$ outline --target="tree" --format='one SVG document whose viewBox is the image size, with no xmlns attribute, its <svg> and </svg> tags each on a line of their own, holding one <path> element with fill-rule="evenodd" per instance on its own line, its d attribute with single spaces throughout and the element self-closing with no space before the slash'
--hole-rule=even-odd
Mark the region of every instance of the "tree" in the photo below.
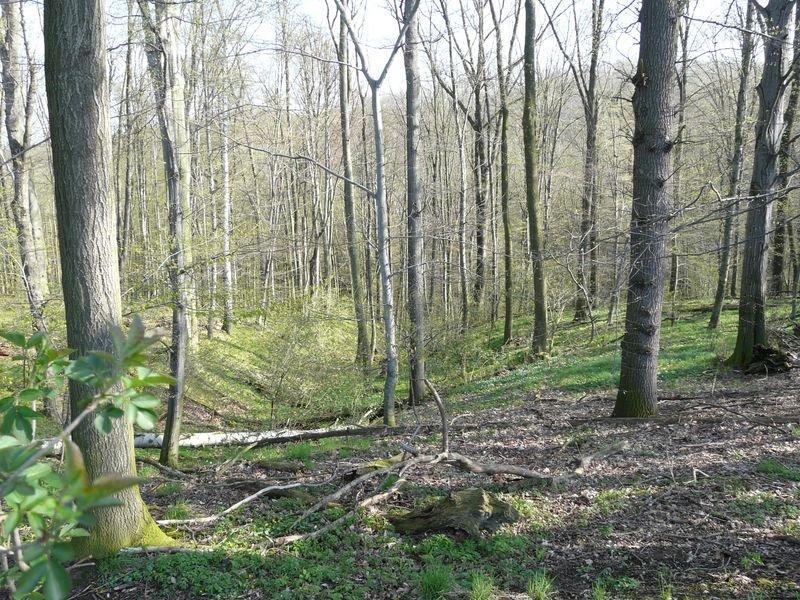
<svg viewBox="0 0 800 600">
<path fill-rule="evenodd" d="M 709 324 L 709 329 L 715 329 L 718 325 L 727 288 L 731 253 L 739 251 L 736 247 L 732 247 L 734 222 L 739 203 L 740 186 L 744 160 L 743 155 L 744 140 L 743 131 L 747 105 L 747 91 L 750 68 L 752 63 L 753 43 L 752 31 L 754 14 L 753 3 L 748 1 L 743 34 L 742 33 L 741 65 L 737 97 L 735 122 L 734 126 L 733 153 L 731 158 L 728 191 L 729 197 L 734 199 L 728 203 L 724 218 L 722 244 L 715 297 Z"/>
<path fill-rule="evenodd" d="M 160 130 L 169 209 L 169 227 L 170 249 L 169 272 L 172 291 L 172 342 L 170 352 L 170 370 L 175 382 L 170 386 L 167 417 L 160 459 L 162 463 L 175 467 L 178 462 L 178 444 L 182 420 L 186 362 L 191 335 L 190 310 L 193 299 L 190 290 L 190 277 L 187 271 L 191 266 L 190 185 L 190 160 L 188 132 L 186 128 L 183 68 L 179 53 L 177 34 L 178 15 L 176 6 L 163 0 L 155 0 L 153 11 L 148 0 L 138 0 L 146 26 L 146 50 L 148 66 L 154 89 Z"/>
<path fill-rule="evenodd" d="M 588 317 L 597 292 L 597 210 L 599 183 L 599 156 L 597 146 L 597 137 L 600 113 L 600 95 L 598 89 L 598 70 L 603 30 L 604 0 L 592 0 L 591 35 L 591 47 L 588 67 L 583 63 L 579 45 L 576 60 L 568 54 L 560 38 L 552 16 L 547 12 L 548 23 L 557 41 L 559 48 L 569 65 L 582 104 L 586 131 L 583 173 L 583 188 L 581 212 L 581 226 L 579 250 L 580 263 L 575 301 L 574 321 L 578 322 L 585 321 Z M 572 12 L 577 44 L 579 33 L 575 0 L 573 0 Z M 542 0 L 538 0 L 546 12 L 547 8 Z"/>
<path fill-rule="evenodd" d="M 523 135 L 525 166 L 526 198 L 529 226 L 529 251 L 532 264 L 534 295 L 534 330 L 532 340 L 532 351 L 538 355 L 547 351 L 547 318 L 546 287 L 544 271 L 544 250 L 541 223 L 538 176 L 537 171 L 538 152 L 536 140 L 535 112 L 536 108 L 535 21 L 535 11 L 533 0 L 525 0 L 524 86 L 523 127 Z"/>
<path fill-rule="evenodd" d="M 786 59 L 789 22 L 796 0 L 770 0 L 765 7 L 751 0 L 763 23 L 764 31 L 769 33 L 762 41 L 764 46 L 764 65 L 758 89 L 759 107 L 755 130 L 755 146 L 751 181 L 748 198 L 740 294 L 739 317 L 736 345 L 729 362 L 738 367 L 744 367 L 752 361 L 758 347 L 767 345 L 765 304 L 766 300 L 768 229 L 771 223 L 773 202 L 775 198 L 775 187 L 778 180 L 778 164 L 783 126 L 783 111 L 786 80 L 784 71 Z"/>
<path fill-rule="evenodd" d="M 346 23 L 340 19 L 337 53 L 338 61 L 340 118 L 342 145 L 342 157 L 344 181 L 344 201 L 345 223 L 352 294 L 357 328 L 356 362 L 365 367 L 371 359 L 364 306 L 364 295 L 361 277 L 361 269 L 356 232 L 356 218 L 354 205 L 353 172 L 351 145 L 350 91 L 349 54 L 349 44 Z M 345 0 L 343 6 L 348 6 Z"/>
<path fill-rule="evenodd" d="M 111 139 L 109 112 L 105 3 L 100 0 L 45 0 L 44 8 L 45 73 L 53 163 L 57 228 L 61 262 L 68 345 L 78 357 L 94 350 L 115 351 L 111 332 L 122 320 L 115 227 L 116 215 L 109 193 L 110 181 Z M 96 521 L 88 537 L 80 541 L 79 552 L 99 556 L 115 552 L 122 547 L 172 543 L 155 525 L 135 485 L 114 495 L 120 504 L 95 510 Z M 81 450 L 88 475 L 93 480 L 105 475 L 136 476 L 132 424 L 124 418 L 114 420 L 107 435 L 101 434 L 90 420 L 83 420 L 73 433 L 73 439 Z M 78 415 L 95 390 L 70 380 L 70 400 L 73 417 Z"/>
<path fill-rule="evenodd" d="M 46 264 L 46 256 L 43 245 L 41 215 L 37 198 L 30 190 L 30 171 L 27 158 L 31 135 L 31 121 L 35 104 L 35 73 L 25 37 L 22 3 L 2 0 L 2 11 L 5 24 L 5 35 L 0 48 L 3 88 L 5 100 L 5 124 L 11 157 L 13 180 L 13 195 L 11 204 L 21 264 L 22 278 L 35 328 L 42 331 L 46 329 L 44 314 L 45 302 L 49 293 Z M 25 78 L 22 67 L 24 63 L 22 49 L 23 44 L 26 51 L 28 67 L 27 89 L 24 89 Z"/>
<path fill-rule="evenodd" d="M 425 395 L 425 307 L 424 296 L 422 203 L 421 196 L 421 179 L 419 171 L 419 103 L 420 81 L 418 61 L 418 52 L 419 39 L 414 0 L 405 0 L 403 18 L 406 26 L 404 52 L 404 60 L 406 79 L 406 139 L 407 183 L 407 215 L 408 233 L 407 262 L 408 308 L 412 331 L 410 337 L 409 359 L 410 367 L 410 396 L 412 401 L 419 402 Z"/>
<path fill-rule="evenodd" d="M 356 35 L 348 13 L 340 0 L 334 0 L 340 17 L 345 23 L 360 64 L 360 71 L 369 85 L 371 98 L 376 184 L 374 194 L 376 214 L 378 259 L 380 271 L 384 327 L 384 336 L 386 356 L 386 374 L 383 396 L 383 413 L 384 423 L 391 426 L 395 425 L 395 393 L 398 367 L 396 333 L 391 265 L 389 250 L 390 245 L 388 219 L 389 215 L 386 191 L 385 158 L 385 150 L 380 95 L 380 88 L 385 80 L 394 57 L 399 49 L 403 38 L 419 6 L 419 0 L 411 0 L 411 7 L 404 12 L 404 23 L 378 78 L 371 75 L 366 57 Z"/>
<path fill-rule="evenodd" d="M 627 297 L 627 312 L 622 347 L 620 382 L 613 417 L 643 417 L 657 414 L 657 369 L 663 297 L 665 238 L 669 213 L 668 182 L 671 172 L 672 129 L 673 109 L 671 100 L 676 52 L 677 0 L 643 0 L 640 12 L 641 34 L 638 67 L 632 81 L 635 87 L 632 103 L 635 122 L 633 138 L 633 198 L 630 232 L 630 270 Z"/>
<path fill-rule="evenodd" d="M 513 278 L 512 273 L 513 241 L 511 231 L 510 198 L 509 167 L 509 141 L 508 124 L 509 120 L 508 83 L 509 69 L 507 65 L 511 63 L 511 49 L 514 45 L 509 46 L 507 62 L 504 61 L 504 49 L 502 37 L 500 9 L 495 7 L 495 0 L 490 0 L 489 4 L 496 36 L 496 52 L 500 121 L 500 193 L 504 246 L 504 326 L 503 343 L 506 344 L 511 340 L 513 331 Z M 517 26 L 519 11 L 519 4 L 515 5 L 514 34 Z"/>
</svg>

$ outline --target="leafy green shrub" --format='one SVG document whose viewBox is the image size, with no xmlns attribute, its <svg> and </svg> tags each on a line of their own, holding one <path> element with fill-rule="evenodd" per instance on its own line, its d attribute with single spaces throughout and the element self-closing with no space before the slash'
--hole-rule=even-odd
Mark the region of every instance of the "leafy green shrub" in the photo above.
<svg viewBox="0 0 800 600">
<path fill-rule="evenodd" d="M 70 350 L 54 348 L 46 335 L 40 332 L 28 337 L 16 331 L 0 331 L 0 335 L 17 349 L 13 359 L 23 364 L 18 391 L 0 400 L 0 519 L 0 541 L 4 548 L 0 584 L 13 592 L 14 598 L 45 598 L 55 600 L 65 597 L 70 591 L 70 577 L 63 564 L 72 558 L 71 539 L 88 535 L 87 529 L 93 524 L 91 510 L 116 503 L 111 495 L 138 482 L 135 478 L 105 476 L 89 482 L 80 450 L 68 437 L 84 419 L 93 417 L 95 427 L 105 434 L 111 430 L 112 420 L 124 416 L 144 429 L 151 429 L 158 419 L 154 411 L 160 400 L 144 388 L 172 381 L 144 367 L 144 350 L 158 338 L 145 332 L 141 322 L 137 317 L 126 336 L 120 329 L 113 332 L 116 353 L 94 352 L 74 360 L 68 359 Z M 33 421 L 45 416 L 33 408 L 38 401 L 53 400 L 62 392 L 66 379 L 76 380 L 97 390 L 96 394 L 81 407 L 81 411 L 59 435 L 65 457 L 63 469 L 57 470 L 44 458 L 53 448 L 33 440 Z M 16 564 L 6 565 L 9 556 L 17 557 Z M 20 570 L 20 560 L 27 564 L 28 570 Z M 25 540 L 21 541 L 19 530 L 25 530 Z"/>
</svg>

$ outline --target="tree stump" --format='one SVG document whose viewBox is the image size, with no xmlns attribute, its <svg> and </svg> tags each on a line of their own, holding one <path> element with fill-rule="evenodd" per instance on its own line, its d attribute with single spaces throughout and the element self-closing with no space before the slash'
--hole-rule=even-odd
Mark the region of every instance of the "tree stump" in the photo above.
<svg viewBox="0 0 800 600">
<path fill-rule="evenodd" d="M 502 524 L 518 522 L 520 515 L 515 508 L 494 494 L 481 489 L 471 488 L 449 493 L 447 497 L 436 504 L 400 517 L 390 518 L 390 521 L 400 533 L 413 534 L 431 531 L 461 531 L 472 537 L 480 537 L 482 529 L 491 533 L 496 532 Z"/>
</svg>

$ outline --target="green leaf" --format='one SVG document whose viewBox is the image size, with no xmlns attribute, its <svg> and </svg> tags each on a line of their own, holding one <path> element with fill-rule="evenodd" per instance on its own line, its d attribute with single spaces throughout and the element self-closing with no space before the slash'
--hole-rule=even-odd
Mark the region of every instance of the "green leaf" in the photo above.
<svg viewBox="0 0 800 600">
<path fill-rule="evenodd" d="M 32 426 L 30 420 L 17 413 L 17 414 L 13 422 L 11 434 L 26 445 L 30 443 L 32 438 Z"/>
<path fill-rule="evenodd" d="M 30 408 L 26 406 L 19 406 L 17 410 L 17 414 L 27 419 L 35 419 L 44 418 L 43 414 Z"/>
<path fill-rule="evenodd" d="M 175 382 L 174 377 L 158 374 L 151 369 L 146 367 L 138 367 L 135 369 L 136 373 L 136 381 L 137 385 L 163 385 L 161 384 L 169 385 Z"/>
<path fill-rule="evenodd" d="M 153 411 L 145 409 L 138 409 L 136 417 L 136 424 L 142 429 L 148 430 L 153 429 L 157 422 L 157 415 Z"/>
<path fill-rule="evenodd" d="M 5 519 L 3 523 L 3 532 L 5 537 L 9 537 L 20 521 L 21 513 L 17 511 L 12 511 L 7 514 Z"/>
<path fill-rule="evenodd" d="M 112 429 L 112 421 L 110 417 L 103 412 L 101 412 L 96 415 L 94 420 L 94 424 L 97 430 L 104 434 L 109 434 Z"/>
<path fill-rule="evenodd" d="M 161 402 L 160 398 L 150 393 L 140 393 L 131 398 L 131 403 L 135 405 L 138 409 L 145 410 L 149 410 L 158 407 Z"/>
<path fill-rule="evenodd" d="M 46 338 L 46 334 L 43 332 L 37 332 L 32 335 L 27 341 L 26 348 L 31 348 L 38 347 Z"/>
<path fill-rule="evenodd" d="M 51 553 L 53 557 L 61 563 L 65 563 L 73 559 L 74 555 L 74 552 L 69 544 L 65 543 L 58 543 L 53 546 Z"/>
<path fill-rule="evenodd" d="M 23 552 L 23 557 L 26 562 L 31 563 L 45 554 L 46 548 L 43 544 L 34 544 L 34 545 L 27 546 Z"/>
<path fill-rule="evenodd" d="M 79 477 L 84 487 L 88 487 L 89 481 L 81 451 L 77 445 L 69 439 L 64 442 L 65 462 L 65 470 L 71 475 Z"/>
<path fill-rule="evenodd" d="M 18 439 L 14 437 L 6 435 L 0 435 L 0 451 L 7 448 L 14 447 L 21 445 Z"/>
<path fill-rule="evenodd" d="M 16 400 L 16 396 L 8 396 L 0 400 L 0 412 L 4 412 L 8 410 L 12 406 L 13 406 Z"/>
<path fill-rule="evenodd" d="M 40 562 L 33 565 L 26 571 L 22 574 L 16 582 L 17 590 L 15 594 L 15 598 L 28 598 L 30 593 L 36 588 L 46 573 L 47 568 L 45 562 Z"/>
<path fill-rule="evenodd" d="M 43 389 L 37 388 L 28 388 L 18 393 L 18 398 L 23 401 L 30 402 L 38 400 L 44 397 L 46 393 Z"/>
<path fill-rule="evenodd" d="M 143 481 L 141 478 L 131 477 L 125 477 L 113 475 L 106 475 L 98 478 L 93 482 L 91 491 L 107 495 L 111 495 L 117 492 L 137 485 Z"/>
<path fill-rule="evenodd" d="M 25 336 L 21 333 L 16 331 L 4 330 L 0 330 L 0 336 L 19 348 L 26 348 L 26 341 Z"/>
<path fill-rule="evenodd" d="M 47 600 L 62 600 L 67 597 L 71 589 L 71 581 L 68 572 L 61 563 L 51 559 L 45 563 L 46 565 L 45 578 L 43 590 Z"/>
</svg>

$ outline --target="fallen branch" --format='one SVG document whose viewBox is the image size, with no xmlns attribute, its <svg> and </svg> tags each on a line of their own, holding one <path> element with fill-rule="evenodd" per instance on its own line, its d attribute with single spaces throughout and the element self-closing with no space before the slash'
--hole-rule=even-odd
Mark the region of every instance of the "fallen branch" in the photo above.
<svg viewBox="0 0 800 600">
<path fill-rule="evenodd" d="M 187 473 L 166 466 L 153 459 L 146 457 L 136 457 L 137 462 L 149 465 L 154 467 L 166 474 L 177 478 L 184 479 L 190 477 Z"/>
<path fill-rule="evenodd" d="M 576 418 L 569 421 L 572 426 L 591 424 L 607 424 L 634 425 L 651 423 L 660 425 L 683 424 L 692 422 L 713 424 L 720 423 L 750 422 L 767 426 L 796 423 L 800 423 L 800 415 L 777 416 L 773 417 L 740 415 L 740 417 L 701 417 L 686 415 L 678 416 L 640 417 L 616 418 L 612 417 L 590 418 Z"/>
<path fill-rule="evenodd" d="M 168 519 L 155 521 L 160 525 L 194 525 L 211 523 L 218 520 L 260 497 L 275 491 L 282 490 L 286 490 L 301 487 L 317 487 L 326 485 L 336 478 L 336 471 L 331 478 L 321 483 L 296 483 L 279 486 L 270 486 L 263 488 L 215 515 L 192 519 Z"/>
</svg>

